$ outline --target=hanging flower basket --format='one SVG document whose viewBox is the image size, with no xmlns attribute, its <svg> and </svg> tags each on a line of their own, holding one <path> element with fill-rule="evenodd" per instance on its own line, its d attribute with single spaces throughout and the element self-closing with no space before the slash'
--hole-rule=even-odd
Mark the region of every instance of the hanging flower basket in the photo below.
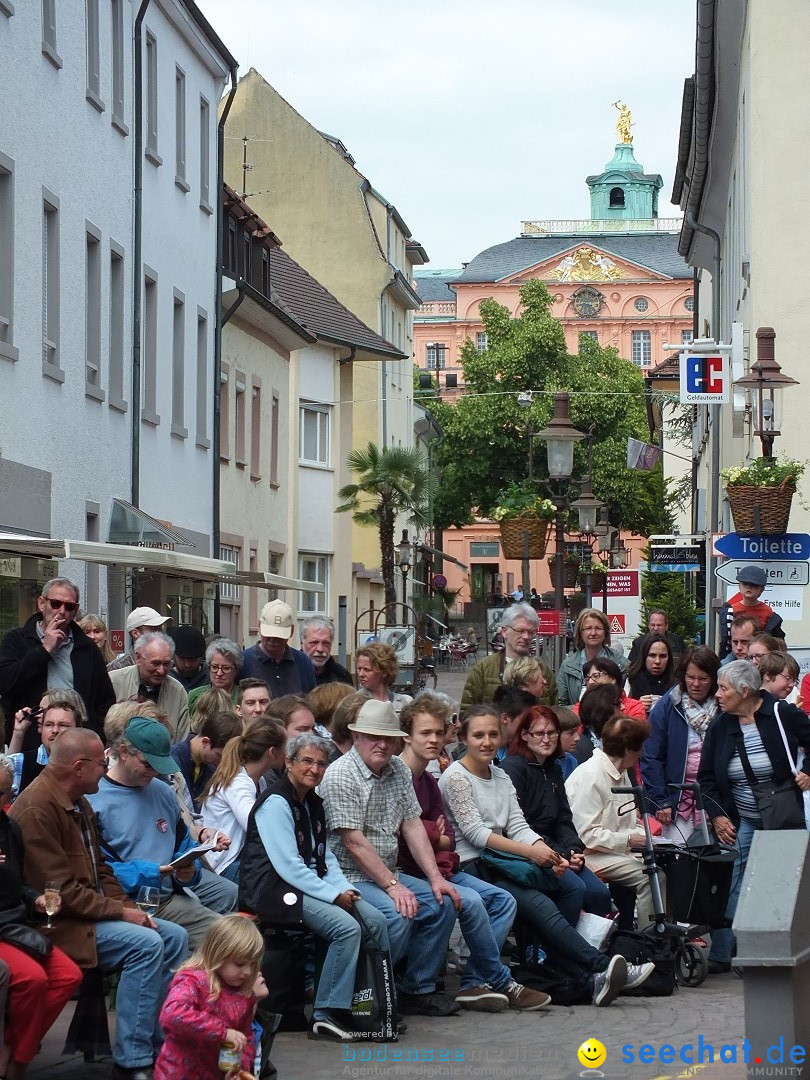
<svg viewBox="0 0 810 1080">
<path fill-rule="evenodd" d="M 738 533 L 749 534 L 781 534 L 787 532 L 793 495 L 796 489 L 786 481 L 778 488 L 771 487 L 739 486 L 728 487 L 726 492 L 735 528 Z"/>
<path fill-rule="evenodd" d="M 528 532 L 528 559 L 541 559 L 545 554 L 551 525 L 549 521 L 533 517 L 504 519 L 500 523 L 500 533 L 502 550 L 505 558 L 518 560 L 526 558 L 525 537 Z"/>
<path fill-rule="evenodd" d="M 602 594 L 606 581 L 606 575 L 603 569 L 593 569 L 591 573 L 591 594 Z M 580 582 L 584 588 L 585 576 L 584 572 L 580 574 Z"/>
<path fill-rule="evenodd" d="M 726 492 L 736 531 L 745 534 L 779 534 L 787 532 L 792 499 L 797 489 L 797 482 L 804 472 L 805 463 L 788 459 L 759 458 L 747 463 L 722 470 L 721 475 L 726 483 Z"/>
<path fill-rule="evenodd" d="M 563 560 L 563 586 L 566 588 L 572 588 L 576 587 L 580 570 L 580 561 L 579 557 L 572 558 L 568 555 L 564 555 Z M 556 581 L 556 553 L 549 556 L 547 561 L 552 582 Z"/>
</svg>

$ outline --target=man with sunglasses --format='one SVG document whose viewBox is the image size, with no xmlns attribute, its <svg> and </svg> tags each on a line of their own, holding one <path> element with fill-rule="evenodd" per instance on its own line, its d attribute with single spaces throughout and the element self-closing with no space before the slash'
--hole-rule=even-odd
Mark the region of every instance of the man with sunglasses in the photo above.
<svg viewBox="0 0 810 1080">
<path fill-rule="evenodd" d="M 15 713 L 21 708 L 36 707 L 46 690 L 68 689 L 76 691 L 85 702 L 91 730 L 102 733 L 105 714 L 116 699 L 100 650 L 75 622 L 79 607 L 79 589 L 67 578 L 55 578 L 46 582 L 37 601 L 38 611 L 22 626 L 8 631 L 0 643 L 0 699 L 5 715 L 5 740 L 10 741 Z M 36 748 L 40 740 L 35 726 L 31 725 L 26 733 L 23 750 Z"/>
</svg>

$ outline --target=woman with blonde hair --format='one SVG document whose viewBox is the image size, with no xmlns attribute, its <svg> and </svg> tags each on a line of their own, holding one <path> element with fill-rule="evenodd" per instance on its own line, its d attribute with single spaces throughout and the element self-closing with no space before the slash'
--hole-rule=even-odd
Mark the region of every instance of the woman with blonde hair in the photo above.
<svg viewBox="0 0 810 1080">
<path fill-rule="evenodd" d="M 106 624 L 99 614 L 89 613 L 81 618 L 76 625 L 94 642 L 101 651 L 105 664 L 112 662 L 118 657 L 109 644 L 108 629 Z"/>
<path fill-rule="evenodd" d="M 516 658 L 506 665 L 503 676 L 503 685 L 512 685 L 526 690 L 539 700 L 547 687 L 544 666 L 538 658 L 530 656 Z"/>
<path fill-rule="evenodd" d="M 354 692 L 351 686 L 345 683 L 335 682 L 318 685 L 306 695 L 317 725 L 330 732 L 335 711 L 340 703 L 348 696 Z"/>
<path fill-rule="evenodd" d="M 235 1078 L 240 1075 L 240 1064 L 245 1073 L 252 1075 L 255 1047 L 252 1024 L 257 1002 L 268 994 L 263 980 L 259 981 L 259 969 L 264 949 L 264 940 L 253 920 L 241 915 L 229 915 L 216 922 L 207 933 L 199 948 L 178 970 L 171 984 L 159 1018 L 165 1037 L 154 1068 L 154 1080 L 183 1080 L 192 1075 L 199 1080 L 223 1076 L 219 1062 L 222 1045 L 230 1046 L 238 1060 L 226 1076 Z"/>
<path fill-rule="evenodd" d="M 369 693 L 365 690 L 360 690 L 349 694 L 340 702 L 334 712 L 331 727 L 331 739 L 340 757 L 352 748 L 353 740 L 350 726 L 356 722 L 357 716 L 362 705 L 369 700 Z"/>
<path fill-rule="evenodd" d="M 574 625 L 573 640 L 574 651 L 563 660 L 556 677 L 558 698 L 557 705 L 573 705 L 578 701 L 584 685 L 583 666 L 598 657 L 605 657 L 615 662 L 621 670 L 622 675 L 626 675 L 628 663 L 621 651 L 611 647 L 610 624 L 606 614 L 594 608 L 586 608 L 578 616 Z"/>
<path fill-rule="evenodd" d="M 226 712 L 234 712 L 234 707 L 230 694 L 221 689 L 213 687 L 206 687 L 203 691 L 195 700 L 194 707 L 191 711 L 192 721 L 193 729 L 205 719 Z"/>
<path fill-rule="evenodd" d="M 206 827 L 223 831 L 231 838 L 231 846 L 226 850 L 209 853 L 208 860 L 213 870 L 233 881 L 237 881 L 249 815 L 258 796 L 265 790 L 266 784 L 263 776 L 268 770 L 282 767 L 287 736 L 283 724 L 266 717 L 250 723 L 241 734 L 232 739 L 226 744 L 220 763 L 201 798 L 202 815 Z"/>
<path fill-rule="evenodd" d="M 358 688 L 367 690 L 375 699 L 391 703 L 398 716 L 400 709 L 413 699 L 405 694 L 396 694 L 390 689 L 396 681 L 399 670 L 396 652 L 390 645 L 379 643 L 370 643 L 357 649 L 355 656 L 355 669 Z"/>
</svg>

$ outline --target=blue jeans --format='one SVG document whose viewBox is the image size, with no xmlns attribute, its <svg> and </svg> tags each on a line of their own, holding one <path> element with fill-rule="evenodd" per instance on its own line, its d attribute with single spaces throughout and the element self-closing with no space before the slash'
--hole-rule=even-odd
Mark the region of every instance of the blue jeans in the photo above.
<svg viewBox="0 0 810 1080">
<path fill-rule="evenodd" d="M 387 893 L 372 882 L 362 881 L 352 884 L 366 901 L 383 913 L 386 920 L 391 954 L 394 965 L 407 954 L 406 969 L 399 983 L 402 992 L 413 994 L 427 994 L 435 991 L 437 980 L 445 962 L 449 939 L 456 917 L 456 911 L 449 898 L 445 896 L 441 905 L 436 899 L 427 881 L 400 872 L 398 881 L 414 893 L 419 903 L 417 914 L 412 920 L 400 915 Z"/>
<path fill-rule="evenodd" d="M 220 875 L 224 879 L 229 880 L 230 882 L 238 884 L 241 864 L 241 855 L 232 861 Z"/>
<path fill-rule="evenodd" d="M 238 898 L 238 887 L 235 882 L 210 870 L 203 868 L 201 874 L 201 880 L 192 890 L 203 906 L 219 914 L 224 915 L 232 913 L 237 910 Z"/>
<path fill-rule="evenodd" d="M 449 879 L 459 892 L 463 906 L 457 917 L 465 940 L 470 950 L 470 955 L 460 982 L 462 989 L 488 984 L 496 989 L 503 989 L 511 979 L 510 969 L 500 960 L 500 953 L 510 929 L 516 912 L 516 900 L 504 890 L 464 872 L 458 872 Z"/>
<path fill-rule="evenodd" d="M 575 928 L 579 920 L 582 910 L 603 916 L 609 915 L 612 909 L 609 887 L 603 882 L 587 867 L 583 866 L 579 871 L 568 869 L 558 880 L 558 890 L 550 895 L 565 919 Z"/>
<path fill-rule="evenodd" d="M 99 966 L 104 970 L 121 970 L 116 1000 L 116 1013 L 114 1059 L 117 1064 L 128 1069 L 151 1067 L 163 1039 L 158 1020 L 160 1011 L 173 971 L 188 957 L 188 937 L 183 927 L 157 918 L 157 931 L 121 920 L 100 921 L 95 923 L 96 942 Z"/>
<path fill-rule="evenodd" d="M 740 858 L 735 862 L 731 882 L 730 892 L 725 914 L 727 919 L 732 920 L 735 913 L 741 888 L 742 880 L 754 833 L 762 827 L 742 818 L 737 828 L 736 845 L 740 852 Z M 713 930 L 711 936 L 710 960 L 725 964 L 731 962 L 736 942 L 735 936 L 730 927 Z"/>
<path fill-rule="evenodd" d="M 364 930 L 357 918 L 334 903 L 330 904 L 304 894 L 303 899 L 303 924 L 329 943 L 316 990 L 313 1015 L 315 1019 L 325 1019 L 324 1014 L 330 1010 L 351 1010 L 357 962 Z M 379 910 L 361 899 L 356 905 L 356 909 L 363 919 L 370 935 L 381 949 L 389 950 L 386 920 Z"/>
</svg>

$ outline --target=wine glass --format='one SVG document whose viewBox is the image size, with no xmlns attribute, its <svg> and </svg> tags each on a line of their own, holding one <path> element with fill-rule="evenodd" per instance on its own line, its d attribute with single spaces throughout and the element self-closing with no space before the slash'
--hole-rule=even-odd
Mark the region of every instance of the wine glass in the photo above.
<svg viewBox="0 0 810 1080">
<path fill-rule="evenodd" d="M 138 908 L 150 917 L 154 916 L 158 910 L 160 895 L 160 890 L 155 887 L 142 886 L 139 890 L 136 899 L 136 904 Z"/>
<path fill-rule="evenodd" d="M 46 881 L 44 885 L 44 890 L 45 910 L 48 917 L 45 929 L 53 929 L 52 917 L 56 912 L 59 906 L 60 890 L 60 886 L 58 882 L 52 881 Z"/>
</svg>

